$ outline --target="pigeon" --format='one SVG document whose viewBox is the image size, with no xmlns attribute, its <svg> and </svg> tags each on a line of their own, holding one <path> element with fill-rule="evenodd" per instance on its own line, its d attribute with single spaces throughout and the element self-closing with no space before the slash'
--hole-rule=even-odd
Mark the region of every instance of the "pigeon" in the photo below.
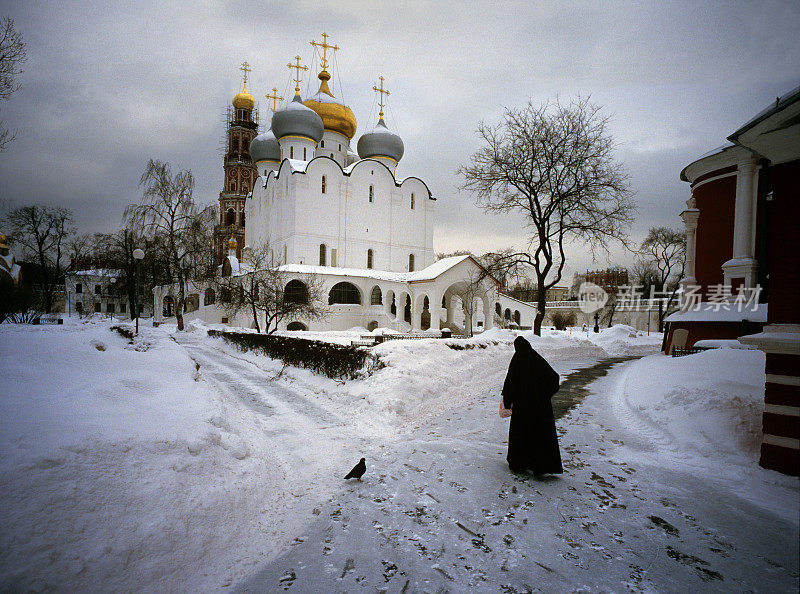
<svg viewBox="0 0 800 594">
<path fill-rule="evenodd" d="M 366 471 L 365 458 L 361 458 L 359 462 L 353 468 L 344 478 L 347 479 L 355 478 L 361 482 L 361 478 Z"/>
</svg>

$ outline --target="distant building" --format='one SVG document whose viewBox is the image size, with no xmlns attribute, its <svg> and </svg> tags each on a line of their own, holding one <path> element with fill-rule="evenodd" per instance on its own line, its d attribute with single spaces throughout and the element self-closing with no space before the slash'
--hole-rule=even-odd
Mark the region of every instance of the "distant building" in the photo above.
<svg viewBox="0 0 800 594">
<path fill-rule="evenodd" d="M 547 302 L 556 301 L 565 301 L 568 299 L 570 290 L 569 287 L 557 285 L 546 290 L 546 294 L 545 299 Z"/>
<path fill-rule="evenodd" d="M 629 278 L 627 269 L 619 267 L 614 267 L 603 270 L 587 271 L 585 275 L 585 281 L 590 282 L 601 287 L 609 294 L 616 294 L 619 288 L 625 286 L 629 286 Z"/>
<path fill-rule="evenodd" d="M 793 475 L 798 475 L 800 442 L 800 310 L 797 305 L 800 292 L 800 234 L 797 229 L 800 218 L 800 90 L 800 86 L 777 100 L 727 138 L 729 143 L 687 165 L 681 173 L 681 180 L 691 183 L 691 196 L 681 216 L 685 222 L 687 241 L 685 277 L 681 282 L 684 293 L 684 309 L 666 318 L 669 326 L 665 349 L 669 353 L 673 347 L 690 347 L 702 339 L 738 339 L 766 351 L 766 378 L 761 465 Z"/>
<path fill-rule="evenodd" d="M 65 277 L 66 300 L 64 309 L 68 316 L 88 316 L 97 313 L 111 315 L 122 318 L 131 317 L 128 294 L 124 282 L 124 275 L 122 270 L 112 269 L 90 269 L 68 273 Z M 153 313 L 151 298 L 143 299 L 143 289 L 140 285 L 139 297 L 141 301 L 139 317 L 152 317 Z"/>
</svg>

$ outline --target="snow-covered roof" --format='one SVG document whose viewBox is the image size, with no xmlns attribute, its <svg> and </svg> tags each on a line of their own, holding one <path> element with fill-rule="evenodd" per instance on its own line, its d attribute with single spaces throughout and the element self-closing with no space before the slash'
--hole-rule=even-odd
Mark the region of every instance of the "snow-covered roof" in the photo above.
<svg viewBox="0 0 800 594">
<path fill-rule="evenodd" d="M 767 323 L 767 304 L 759 304 L 755 306 L 740 306 L 734 303 L 710 303 L 704 302 L 698 304 L 687 311 L 676 312 L 667 317 L 664 321 L 673 322 L 740 322 L 744 320 L 760 323 Z"/>
<path fill-rule="evenodd" d="M 292 273 L 320 274 L 321 275 L 358 277 L 402 283 L 431 281 L 437 278 L 466 259 L 470 259 L 470 255 L 461 255 L 442 259 L 420 271 L 408 272 L 395 272 L 370 269 L 361 269 L 295 264 L 287 264 L 280 266 L 279 270 L 283 272 Z"/>
<path fill-rule="evenodd" d="M 81 270 L 70 273 L 75 275 L 82 276 L 112 277 L 118 277 L 122 275 L 123 271 L 119 269 L 89 269 L 85 270 Z"/>
</svg>

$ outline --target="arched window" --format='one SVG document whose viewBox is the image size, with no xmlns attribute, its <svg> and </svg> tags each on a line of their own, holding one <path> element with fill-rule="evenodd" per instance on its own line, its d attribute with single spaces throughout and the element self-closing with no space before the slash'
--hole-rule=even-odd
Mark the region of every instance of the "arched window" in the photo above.
<svg viewBox="0 0 800 594">
<path fill-rule="evenodd" d="M 320 143 L 320 147 L 323 148 L 325 147 L 324 141 L 323 139 Z"/>
<path fill-rule="evenodd" d="M 410 296 L 406 294 L 406 301 L 404 309 L 404 321 L 411 323 L 411 313 L 412 305 Z"/>
<path fill-rule="evenodd" d="M 410 206 L 412 210 L 415 209 L 415 194 L 413 193 L 411 193 Z"/>
<path fill-rule="evenodd" d="M 327 187 L 327 182 L 326 177 L 324 174 L 321 179 L 321 193 L 325 195 Z"/>
<path fill-rule="evenodd" d="M 204 295 L 204 305 L 206 306 L 211 305 L 215 303 L 215 297 L 216 299 L 215 291 L 211 288 L 206 288 Z"/>
<path fill-rule="evenodd" d="M 500 304 L 501 303 L 496 303 L 495 310 L 495 311 L 498 316 L 502 316 L 502 308 Z"/>
<path fill-rule="evenodd" d="M 367 268 L 372 270 L 374 262 L 373 250 L 368 248 L 367 253 Z"/>
<path fill-rule="evenodd" d="M 376 285 L 371 291 L 370 302 L 371 305 L 382 305 L 382 293 L 380 287 Z"/>
<path fill-rule="evenodd" d="M 293 146 L 291 146 L 290 149 L 290 158 L 293 159 Z"/>
<path fill-rule="evenodd" d="M 303 324 L 299 322 L 295 321 L 293 321 L 287 325 L 287 330 L 290 331 L 306 331 L 307 327 Z"/>
<path fill-rule="evenodd" d="M 303 149 L 303 160 L 306 160 L 307 156 L 307 150 L 305 146 Z"/>
<path fill-rule="evenodd" d="M 229 226 L 234 225 L 235 225 L 235 213 L 234 209 L 230 208 L 226 211 L 226 217 L 225 224 Z"/>
<path fill-rule="evenodd" d="M 361 304 L 360 292 L 356 286 L 348 282 L 340 282 L 333 286 L 329 294 L 329 304 Z"/>
<path fill-rule="evenodd" d="M 284 289 L 284 303 L 292 303 L 307 304 L 309 299 L 308 290 L 307 286 L 301 281 L 296 279 L 288 282 Z"/>
<path fill-rule="evenodd" d="M 504 313 L 504 318 L 506 321 L 510 321 L 511 319 L 511 313 L 510 309 L 507 308 Z"/>
<path fill-rule="evenodd" d="M 415 261 L 414 254 L 409 254 L 408 267 L 409 272 L 413 272 L 414 270 Z"/>
<path fill-rule="evenodd" d="M 521 316 L 520 312 L 515 310 L 514 315 L 514 322 L 518 325 L 520 325 L 521 321 Z"/>
<path fill-rule="evenodd" d="M 240 223 L 243 228 L 245 225 L 245 213 L 243 210 L 240 214 Z"/>
<path fill-rule="evenodd" d="M 371 185 L 369 187 L 369 201 L 370 203 L 374 202 L 374 187 L 375 186 Z"/>
<path fill-rule="evenodd" d="M 324 244 L 320 244 L 319 249 L 319 265 L 322 266 L 326 266 L 327 258 L 326 259 L 327 252 L 326 245 Z"/>
</svg>

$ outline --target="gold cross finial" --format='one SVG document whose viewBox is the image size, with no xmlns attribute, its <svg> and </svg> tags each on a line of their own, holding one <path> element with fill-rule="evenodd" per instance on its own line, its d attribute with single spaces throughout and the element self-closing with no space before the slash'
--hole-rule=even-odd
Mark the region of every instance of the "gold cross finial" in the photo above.
<svg viewBox="0 0 800 594">
<path fill-rule="evenodd" d="M 246 61 L 241 64 L 240 70 L 244 72 L 243 81 L 244 90 L 246 91 L 246 85 L 247 81 L 248 73 L 252 71 L 249 64 Z"/>
<path fill-rule="evenodd" d="M 323 38 L 323 43 L 318 43 L 312 40 L 310 44 L 315 47 L 321 47 L 323 50 L 323 56 L 321 60 L 321 66 L 323 70 L 326 70 L 328 65 L 327 62 L 327 50 L 330 49 L 334 51 L 334 52 L 339 49 L 339 45 L 331 45 L 327 44 L 327 39 L 329 36 L 328 34 L 323 32 L 322 34 Z"/>
<path fill-rule="evenodd" d="M 296 64 L 288 63 L 287 66 L 290 69 L 296 69 L 296 74 L 295 79 L 296 85 L 295 90 L 299 95 L 300 87 L 300 83 L 301 79 L 300 72 L 302 70 L 307 71 L 308 67 L 300 65 L 300 57 L 299 55 L 295 57 Z"/>
<path fill-rule="evenodd" d="M 384 114 L 383 110 L 384 104 L 383 99 L 383 95 L 389 96 L 390 92 L 383 87 L 384 80 L 385 80 L 383 76 L 379 76 L 380 84 L 380 88 L 373 86 L 373 90 L 379 93 L 379 102 L 380 108 L 379 117 L 383 118 Z"/>
<path fill-rule="evenodd" d="M 277 92 L 278 88 L 273 88 L 273 95 L 266 94 L 266 100 L 272 100 L 273 105 L 272 105 L 271 110 L 274 114 L 276 111 L 278 101 L 283 101 L 284 98 L 282 96 L 278 96 Z"/>
</svg>

